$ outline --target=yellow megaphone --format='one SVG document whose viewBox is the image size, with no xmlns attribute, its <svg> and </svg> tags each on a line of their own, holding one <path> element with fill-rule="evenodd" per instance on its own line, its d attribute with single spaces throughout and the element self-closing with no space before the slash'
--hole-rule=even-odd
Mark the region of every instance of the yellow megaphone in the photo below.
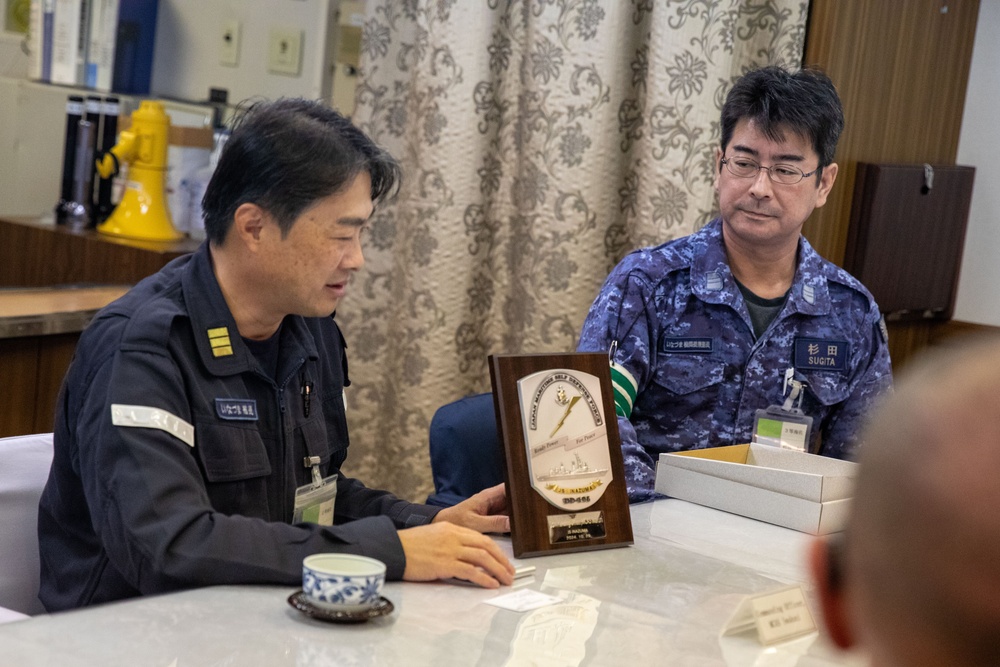
<svg viewBox="0 0 1000 667">
<path fill-rule="evenodd" d="M 171 241 L 184 237 L 173 226 L 168 208 L 165 187 L 170 120 L 161 103 L 153 101 L 143 101 L 138 109 L 131 114 L 131 124 L 129 129 L 122 131 L 115 146 L 97 162 L 96 167 L 102 178 L 109 178 L 116 173 L 119 163 L 129 164 L 127 183 L 121 200 L 107 220 L 96 228 L 99 232 L 138 240 Z"/>
</svg>

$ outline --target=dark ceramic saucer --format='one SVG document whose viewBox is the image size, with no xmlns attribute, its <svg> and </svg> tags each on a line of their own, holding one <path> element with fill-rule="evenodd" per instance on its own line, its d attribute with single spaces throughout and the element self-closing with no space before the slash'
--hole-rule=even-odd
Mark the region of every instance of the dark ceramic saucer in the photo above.
<svg viewBox="0 0 1000 667">
<path fill-rule="evenodd" d="M 393 612 L 394 607 L 391 601 L 384 597 L 380 597 L 379 601 L 369 608 L 357 610 L 333 610 L 317 606 L 309 600 L 304 591 L 299 590 L 287 598 L 289 605 L 310 617 L 323 621 L 339 623 L 358 623 L 367 621 L 371 619 L 387 615 Z"/>
</svg>

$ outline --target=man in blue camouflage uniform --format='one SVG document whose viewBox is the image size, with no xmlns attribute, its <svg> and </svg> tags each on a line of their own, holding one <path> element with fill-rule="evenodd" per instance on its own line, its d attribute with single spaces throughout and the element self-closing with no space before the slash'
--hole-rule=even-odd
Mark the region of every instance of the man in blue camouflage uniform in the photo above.
<svg viewBox="0 0 1000 667">
<path fill-rule="evenodd" d="M 51 611 L 211 584 L 298 584 L 304 556 L 319 552 L 364 554 L 384 561 L 389 579 L 423 580 L 458 577 L 492 589 L 513 582 L 513 569 L 496 542 L 480 533 L 509 531 L 502 484 L 445 510 L 411 503 L 339 474 L 349 447 L 343 387 L 350 385 L 344 339 L 332 315 L 363 262 L 360 238 L 376 202 L 393 190 L 399 174 L 396 162 L 342 116 L 314 101 L 288 99 L 254 105 L 245 112 L 226 145 L 202 202 L 208 239 L 194 254 L 175 260 L 102 311 L 83 334 L 62 389 L 54 432 L 54 460 L 39 506 L 40 600 Z"/>
<path fill-rule="evenodd" d="M 801 410 L 814 421 L 808 451 L 839 458 L 851 458 L 863 416 L 876 397 L 892 385 L 885 327 L 872 295 L 856 279 L 819 256 L 801 234 L 802 225 L 815 208 L 824 204 L 839 170 L 832 157 L 843 125 L 842 108 L 833 83 L 820 72 L 803 70 L 793 74 L 775 66 L 748 73 L 736 83 L 723 105 L 721 146 L 716 149 L 715 186 L 722 216 L 691 236 L 631 253 L 613 270 L 594 303 L 583 326 L 578 350 L 608 352 L 611 358 L 629 498 L 634 502 L 654 498 L 655 468 L 660 453 L 750 442 L 757 410 L 785 404 L 792 385 L 802 386 Z"/>
</svg>

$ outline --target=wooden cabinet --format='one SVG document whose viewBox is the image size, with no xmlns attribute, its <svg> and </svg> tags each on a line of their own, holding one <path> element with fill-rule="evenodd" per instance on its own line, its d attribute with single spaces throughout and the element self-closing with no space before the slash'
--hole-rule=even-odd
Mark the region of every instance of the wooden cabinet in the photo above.
<svg viewBox="0 0 1000 667">
<path fill-rule="evenodd" d="M 856 173 L 858 162 L 874 163 L 955 165 L 980 1 L 974 0 L 955 2 L 931 2 L 927 0 L 811 0 L 803 63 L 822 68 L 834 80 L 843 103 L 846 123 L 834 160 L 841 166 L 836 183 L 824 207 L 817 209 L 805 224 L 804 233 L 817 252 L 839 265 L 843 265 L 848 237 Z M 965 327 L 958 323 L 922 320 L 889 322 L 889 344 L 894 370 L 900 370 L 908 360 L 940 338 Z"/>
<path fill-rule="evenodd" d="M 101 234 L 93 230 L 78 231 L 25 218 L 0 218 L 0 287 L 46 287 L 71 284 L 133 284 L 154 273 L 171 260 L 196 249 L 199 243 L 189 239 L 174 242 L 156 242 L 128 240 Z"/>
<path fill-rule="evenodd" d="M 155 272 L 171 260 L 194 250 L 198 244 L 190 240 L 168 243 L 132 241 L 105 236 L 93 231 L 74 231 L 26 219 L 0 219 L 0 380 L 3 384 L 3 405 L 0 409 L 0 437 L 51 431 L 57 397 L 63 378 L 71 360 L 81 331 L 99 309 L 126 291 L 130 285 Z"/>
</svg>

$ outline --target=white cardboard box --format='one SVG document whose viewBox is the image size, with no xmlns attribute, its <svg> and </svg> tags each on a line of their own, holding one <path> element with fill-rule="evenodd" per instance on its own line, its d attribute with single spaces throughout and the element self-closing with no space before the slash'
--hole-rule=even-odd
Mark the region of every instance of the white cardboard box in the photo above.
<svg viewBox="0 0 1000 667">
<path fill-rule="evenodd" d="M 655 487 L 658 492 L 668 496 L 812 534 L 826 534 L 842 530 L 845 524 L 857 464 L 850 462 L 758 444 L 745 444 L 660 455 Z"/>
</svg>

